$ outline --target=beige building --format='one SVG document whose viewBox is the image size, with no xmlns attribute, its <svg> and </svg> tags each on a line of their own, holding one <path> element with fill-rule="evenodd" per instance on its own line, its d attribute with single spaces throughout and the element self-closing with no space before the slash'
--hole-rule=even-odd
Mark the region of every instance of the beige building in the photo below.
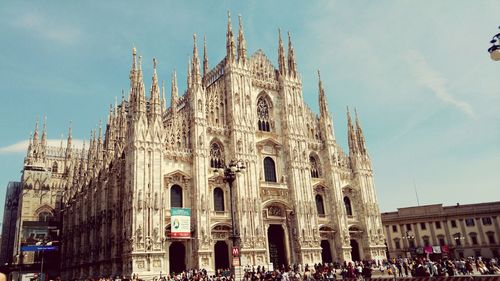
<svg viewBox="0 0 500 281">
<path fill-rule="evenodd" d="M 429 254 L 433 257 L 447 256 L 456 258 L 473 256 L 492 257 L 499 257 L 500 249 L 500 202 L 485 203 L 448 206 L 440 204 L 401 208 L 396 212 L 382 213 L 382 222 L 384 226 L 390 258 L 401 256 L 420 256 Z"/>
<path fill-rule="evenodd" d="M 313 113 L 305 102 L 301 78 L 298 72 L 292 43 L 289 36 L 287 52 L 280 34 L 278 41 L 278 67 L 274 67 L 261 49 L 248 57 L 241 19 L 237 36 L 233 36 L 232 25 L 229 19 L 226 36 L 226 56 L 213 67 L 209 67 L 206 42 L 203 49 L 203 58 L 199 59 L 196 37 L 187 75 L 187 90 L 180 96 L 178 88 L 176 74 L 172 75 L 170 107 L 166 107 L 165 89 L 160 84 L 155 61 L 147 98 L 140 58 L 133 49 L 129 96 L 111 107 L 104 134 L 93 131 L 88 149 L 76 150 L 71 147 L 71 132 L 66 147 L 52 159 L 50 153 L 40 154 L 29 149 L 26 167 L 37 167 L 23 182 L 35 195 L 26 197 L 22 216 L 40 220 L 42 214 L 62 214 L 62 269 L 63 279 L 137 274 L 145 279 L 188 268 L 206 268 L 209 272 L 231 266 L 231 199 L 234 203 L 235 232 L 240 236 L 241 265 L 275 265 L 369 259 L 381 260 L 385 255 L 384 237 L 374 185 L 372 167 L 359 120 L 352 121 L 348 111 L 348 134 L 349 152 L 345 153 L 337 142 L 321 79 L 318 85 L 319 114 Z M 227 183 L 213 171 L 222 164 L 228 164 L 232 159 L 244 163 L 245 169 L 236 179 L 231 193 Z M 190 208 L 190 229 L 187 239 L 175 237 L 172 230 L 180 225 L 171 219 L 172 208 Z M 52 151 L 44 145 L 42 151 Z"/>
</svg>

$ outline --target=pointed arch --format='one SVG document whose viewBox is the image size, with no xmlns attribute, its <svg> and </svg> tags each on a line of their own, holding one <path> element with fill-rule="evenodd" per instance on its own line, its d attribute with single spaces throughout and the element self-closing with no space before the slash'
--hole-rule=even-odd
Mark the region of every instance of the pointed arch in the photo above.
<svg viewBox="0 0 500 281">
<path fill-rule="evenodd" d="M 213 168 L 218 168 L 223 166 L 224 164 L 224 149 L 222 144 L 217 140 L 212 140 L 211 144 L 210 145 L 210 167 Z"/>
<path fill-rule="evenodd" d="M 318 155 L 314 153 L 311 153 L 309 156 L 310 167 L 311 177 L 314 178 L 319 178 L 322 176 L 321 169 L 321 164 Z"/>
<path fill-rule="evenodd" d="M 263 92 L 258 96 L 256 105 L 257 111 L 257 126 L 259 131 L 271 132 L 272 108 L 272 103 L 267 94 L 267 93 Z"/>
</svg>

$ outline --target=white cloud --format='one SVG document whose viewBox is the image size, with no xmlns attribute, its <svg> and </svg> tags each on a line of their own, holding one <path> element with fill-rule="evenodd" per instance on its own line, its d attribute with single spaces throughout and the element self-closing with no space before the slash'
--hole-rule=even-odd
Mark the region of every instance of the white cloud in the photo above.
<svg viewBox="0 0 500 281">
<path fill-rule="evenodd" d="M 23 140 L 16 143 L 7 146 L 1 147 L 0 148 L 0 155 L 5 154 L 11 154 L 26 153 L 29 144 L 29 140 Z M 47 142 L 48 146 L 57 147 L 61 146 L 61 140 L 55 139 L 48 139 Z M 77 148 L 82 148 L 83 146 L 83 140 L 75 139 L 73 139 L 72 142 L 73 146 Z M 65 146 L 66 148 L 66 140 L 64 140 L 62 144 L 64 148 Z"/>
<path fill-rule="evenodd" d="M 475 117 L 474 110 L 470 104 L 455 97 L 449 92 L 446 84 L 447 82 L 438 71 L 434 69 L 420 52 L 413 50 L 408 53 L 408 61 L 415 74 L 419 84 L 428 88 L 434 93 L 437 98 L 446 103 L 452 105 L 458 109 L 471 117 Z"/>
<path fill-rule="evenodd" d="M 50 21 L 41 15 L 33 12 L 30 12 L 18 18 L 18 20 L 14 22 L 14 26 L 30 31 L 36 35 L 48 40 L 55 41 L 63 44 L 70 45 L 76 42 L 80 36 L 80 30 L 76 28 L 69 25 L 58 22 L 56 23 Z"/>
</svg>

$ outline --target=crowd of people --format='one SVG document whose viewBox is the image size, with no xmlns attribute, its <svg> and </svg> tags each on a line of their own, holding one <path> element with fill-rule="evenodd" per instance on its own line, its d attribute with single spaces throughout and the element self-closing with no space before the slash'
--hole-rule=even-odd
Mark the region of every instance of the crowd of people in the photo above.
<svg viewBox="0 0 500 281">
<path fill-rule="evenodd" d="M 500 274 L 500 270 L 498 266 L 498 260 L 494 258 L 490 259 L 475 258 L 469 257 L 470 258 L 452 259 L 441 259 L 434 261 L 424 258 L 409 259 L 401 258 L 391 260 L 388 266 L 379 268 L 381 272 L 387 271 L 388 274 L 400 277 L 414 276 L 415 277 L 438 276 L 454 276 L 461 275 L 484 274 Z"/>
<path fill-rule="evenodd" d="M 370 261 L 352 262 L 340 262 L 309 265 L 303 265 L 299 264 L 270 269 L 263 266 L 243 266 L 243 281 L 272 281 L 276 280 L 287 281 L 335 280 L 348 279 L 366 280 L 374 276 L 390 276 L 396 279 L 400 277 L 442 277 L 447 276 L 487 274 L 500 275 L 500 270 L 498 266 L 498 259 L 469 258 L 456 259 L 443 259 L 432 261 L 426 258 L 400 258 L 388 260 L 381 262 Z M 204 269 L 192 269 L 155 277 L 153 281 L 235 281 L 234 276 L 229 268 L 216 270 L 213 274 Z M 98 281 L 130 281 L 125 278 L 102 278 Z M 140 276 L 134 274 L 132 281 L 138 281 L 142 280 Z"/>
<path fill-rule="evenodd" d="M 285 281 L 312 280 L 316 280 L 365 279 L 370 279 L 372 275 L 381 276 L 405 277 L 450 276 L 478 274 L 500 274 L 498 264 L 498 260 L 494 258 L 490 259 L 474 258 L 452 259 L 443 259 L 434 261 L 424 258 L 399 258 L 381 262 L 369 261 L 339 263 L 341 262 L 307 265 L 300 265 L 283 266 L 270 270 L 263 266 L 247 266 L 243 268 L 243 280 L 247 281 L 262 280 L 280 280 Z M 221 269 L 213 274 L 208 274 L 206 270 L 199 270 L 193 269 L 157 278 L 160 281 L 231 281 L 235 280 L 230 269 Z"/>
</svg>

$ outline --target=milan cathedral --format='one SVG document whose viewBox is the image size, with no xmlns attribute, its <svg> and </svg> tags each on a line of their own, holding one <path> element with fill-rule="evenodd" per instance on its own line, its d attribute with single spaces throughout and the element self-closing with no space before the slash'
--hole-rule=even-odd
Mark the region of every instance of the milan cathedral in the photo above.
<svg viewBox="0 0 500 281">
<path fill-rule="evenodd" d="M 372 166 L 357 113 L 354 121 L 347 110 L 348 153 L 344 152 L 337 142 L 324 88 L 318 71 L 319 116 L 304 103 L 301 78 L 297 68 L 293 46 L 289 34 L 287 48 L 278 33 L 278 60 L 276 68 L 260 49 L 248 57 L 241 18 L 237 35 L 233 35 L 232 24 L 229 16 L 226 37 L 226 56 L 213 67 L 209 67 L 206 40 L 203 46 L 203 58 L 199 57 L 195 34 L 193 51 L 187 75 L 187 90 L 179 95 L 176 73 L 172 74 L 170 107 L 166 107 L 165 88 L 159 81 L 155 59 L 150 88 L 146 90 L 140 58 L 133 48 L 129 95 L 110 108 L 107 124 L 92 132 L 90 143 L 82 149 L 73 148 L 71 129 L 66 144 L 59 147 L 47 146 L 45 124 L 39 141 L 38 124 L 30 143 L 24 167 L 18 216 L 21 224 L 53 217 L 61 222 L 60 245 L 62 279 L 138 274 L 143 279 L 189 268 L 206 268 L 209 272 L 232 266 L 232 248 L 231 199 L 233 203 L 242 265 L 281 265 L 369 259 L 382 260 L 385 256 L 384 237 L 374 183 Z M 174 237 L 171 216 L 171 208 L 189 208 L 191 224 L 189 238 Z M 213 170 L 234 160 L 244 163 L 245 168 L 235 180 L 231 194 L 227 182 Z M 18 234 L 15 248 L 23 242 Z"/>
</svg>

